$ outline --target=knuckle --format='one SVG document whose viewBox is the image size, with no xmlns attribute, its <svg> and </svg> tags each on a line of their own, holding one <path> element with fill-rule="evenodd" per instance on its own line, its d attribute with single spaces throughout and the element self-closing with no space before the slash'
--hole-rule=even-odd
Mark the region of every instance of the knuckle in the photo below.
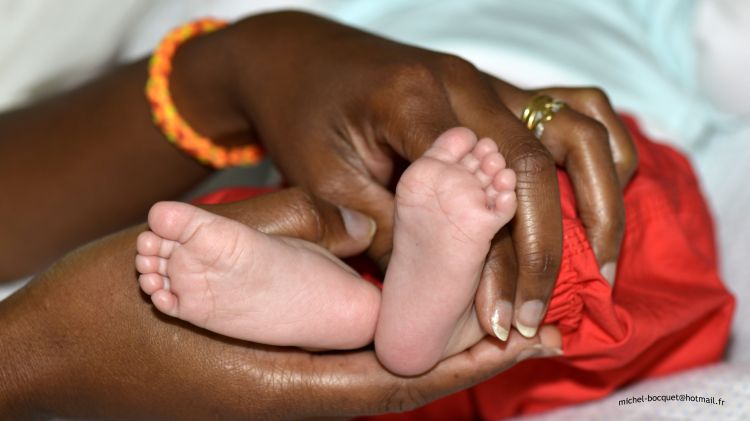
<svg viewBox="0 0 750 421">
<path fill-rule="evenodd" d="M 575 134 L 576 143 L 590 144 L 593 143 L 608 143 L 609 137 L 609 132 L 605 125 L 595 119 L 585 118 L 576 122 L 573 130 Z"/>
<path fill-rule="evenodd" d="M 318 243 L 321 241 L 325 229 L 318 205 L 312 195 L 296 186 L 288 190 L 291 197 L 289 205 L 289 217 L 288 221 L 293 222 L 293 230 L 295 235 L 299 236 L 310 237 L 306 240 Z M 302 227 L 311 227 L 314 231 L 306 232 Z"/>
<path fill-rule="evenodd" d="M 556 256 L 550 252 L 538 251 L 525 254 L 519 261 L 519 271 L 522 272 L 531 277 L 539 279 L 548 279 L 553 282 L 560 264 L 560 257 Z"/>
<path fill-rule="evenodd" d="M 387 120 L 391 121 L 414 121 L 425 120 L 425 109 L 433 109 L 437 98 L 443 98 L 443 83 L 440 77 L 425 63 L 419 62 L 398 63 L 389 69 L 381 82 L 382 87 L 374 97 L 373 109 L 382 110 Z"/>
<path fill-rule="evenodd" d="M 515 146 L 506 154 L 505 154 L 510 166 L 516 173 L 519 177 L 528 176 L 532 176 L 544 173 L 555 169 L 555 162 L 552 156 L 540 142 L 527 143 L 529 142 L 517 142 Z"/>
<path fill-rule="evenodd" d="M 617 160 L 617 165 L 622 167 L 626 173 L 629 179 L 638 167 L 639 163 L 639 158 L 638 151 L 632 143 L 628 145 L 628 147 L 623 150 Z"/>
<path fill-rule="evenodd" d="M 289 201 L 292 206 L 298 206 L 302 209 L 310 209 L 314 210 L 314 201 L 311 194 L 310 194 L 299 186 L 295 186 L 288 188 L 285 192 L 289 197 Z"/>
<path fill-rule="evenodd" d="M 591 209 L 580 209 L 579 213 L 582 220 L 587 221 L 587 225 L 591 225 L 592 235 L 596 240 L 602 239 L 608 241 L 619 238 L 625 227 L 625 218 L 624 211 L 621 201 L 617 205 L 608 209 L 595 210 Z"/>
<path fill-rule="evenodd" d="M 618 200 L 603 208 L 583 208 L 579 209 L 579 215 L 585 226 L 591 243 L 593 245 L 601 251 L 616 249 L 620 242 L 623 236 L 625 228 L 625 212 L 622 200 Z M 608 252 L 604 254 L 612 254 Z"/>
<path fill-rule="evenodd" d="M 467 60 L 459 56 L 450 54 L 442 54 L 438 60 L 440 69 L 450 74 L 459 75 L 475 72 L 478 72 L 477 67 Z"/>
<path fill-rule="evenodd" d="M 403 62 L 393 66 L 387 74 L 384 84 L 386 88 L 399 93 L 419 93 L 430 92 L 435 89 L 439 89 L 441 84 L 440 80 L 433 70 L 426 64 L 422 62 Z"/>
<path fill-rule="evenodd" d="M 605 91 L 599 87 L 587 87 L 582 89 L 582 95 L 584 100 L 593 105 L 599 107 L 603 106 L 610 107 L 610 103 L 609 98 Z"/>
</svg>

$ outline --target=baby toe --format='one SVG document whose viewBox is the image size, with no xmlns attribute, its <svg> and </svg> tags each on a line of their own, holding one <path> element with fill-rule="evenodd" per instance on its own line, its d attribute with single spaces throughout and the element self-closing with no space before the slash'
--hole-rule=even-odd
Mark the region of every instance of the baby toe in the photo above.
<svg viewBox="0 0 750 421">
<path fill-rule="evenodd" d="M 479 182 L 481 186 L 482 189 L 484 189 L 491 185 L 493 179 L 494 178 L 489 175 L 488 175 L 480 168 L 478 168 L 474 175 Z"/>
<path fill-rule="evenodd" d="M 493 180 L 492 185 L 497 191 L 501 191 L 514 190 L 516 186 L 516 180 L 517 180 L 515 172 L 509 168 L 504 168 L 497 172 Z"/>
<path fill-rule="evenodd" d="M 514 191 L 510 190 L 507 190 L 498 192 L 494 200 L 494 211 L 504 219 L 503 223 L 507 223 L 513 216 L 515 214 L 517 203 L 516 195 Z"/>
<path fill-rule="evenodd" d="M 165 281 L 163 276 L 156 273 L 149 273 L 147 274 L 141 274 L 139 277 L 139 284 L 141 288 L 146 294 L 151 295 L 157 291 L 162 289 L 166 289 Z"/>
<path fill-rule="evenodd" d="M 188 204 L 179 202 L 158 202 L 150 210 L 148 216 L 148 221 L 150 229 L 158 236 L 168 240 L 178 241 L 181 237 L 189 238 L 192 233 L 191 228 L 194 228 L 194 220 L 202 215 L 196 215 L 198 208 Z"/>
<path fill-rule="evenodd" d="M 500 170 L 504 169 L 506 164 L 504 158 L 498 153 L 493 153 L 485 156 L 482 160 L 480 167 L 483 172 L 491 177 L 495 177 L 495 176 Z"/>
<path fill-rule="evenodd" d="M 145 231 L 138 236 L 137 243 L 137 250 L 140 255 L 150 256 L 154 255 L 165 258 L 169 258 L 175 247 L 178 243 L 174 241 L 165 239 L 151 231 Z"/>
<path fill-rule="evenodd" d="M 174 317 L 178 317 L 178 300 L 176 296 L 167 290 L 161 289 L 152 294 L 151 297 L 152 302 L 157 309 L 163 313 Z"/>
<path fill-rule="evenodd" d="M 145 231 L 140 233 L 137 239 L 136 249 L 139 254 L 148 256 L 157 254 L 160 248 L 161 237 L 157 236 L 157 235 L 150 231 Z"/>
<path fill-rule="evenodd" d="M 458 127 L 449 130 L 440 135 L 433 144 L 423 155 L 429 157 L 448 163 L 457 163 L 472 150 L 477 141 L 476 135 L 469 129 L 462 127 Z"/>
<path fill-rule="evenodd" d="M 497 145 L 492 139 L 488 138 L 483 138 L 478 141 L 473 150 L 472 155 L 476 157 L 480 161 L 489 154 L 498 152 Z"/>
<path fill-rule="evenodd" d="M 494 209 L 495 205 L 495 201 L 497 197 L 499 192 L 491 185 L 488 185 L 485 189 L 486 200 L 486 204 L 489 209 Z"/>
<path fill-rule="evenodd" d="M 472 154 L 467 154 L 461 159 L 460 164 L 470 172 L 473 173 L 478 170 L 480 165 L 480 161 L 477 157 Z"/>
<path fill-rule="evenodd" d="M 143 274 L 154 273 L 158 273 L 162 275 L 166 275 L 167 267 L 167 259 L 162 258 L 157 256 L 145 256 L 140 254 L 136 256 L 136 268 L 139 272 Z"/>
</svg>

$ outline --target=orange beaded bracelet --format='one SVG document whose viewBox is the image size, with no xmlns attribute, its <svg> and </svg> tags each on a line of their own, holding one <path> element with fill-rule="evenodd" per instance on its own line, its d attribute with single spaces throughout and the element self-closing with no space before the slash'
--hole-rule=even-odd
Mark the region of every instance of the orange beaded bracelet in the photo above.
<svg viewBox="0 0 750 421">
<path fill-rule="evenodd" d="M 263 157 L 262 151 L 258 145 L 248 145 L 229 149 L 215 144 L 212 140 L 197 133 L 179 114 L 172 100 L 169 88 L 169 78 L 172 68 L 172 58 L 177 48 L 187 40 L 197 35 L 214 31 L 228 25 L 224 21 L 207 18 L 186 24 L 171 31 L 161 42 L 152 55 L 149 65 L 149 76 L 146 86 L 146 95 L 150 103 L 154 122 L 161 130 L 169 141 L 202 163 L 220 169 L 229 166 L 245 166 L 257 164 Z"/>
</svg>

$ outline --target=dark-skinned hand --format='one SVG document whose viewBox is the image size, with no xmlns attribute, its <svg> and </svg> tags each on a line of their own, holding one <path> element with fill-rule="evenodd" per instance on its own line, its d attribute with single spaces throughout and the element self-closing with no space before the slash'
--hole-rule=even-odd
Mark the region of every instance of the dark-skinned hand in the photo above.
<svg viewBox="0 0 750 421">
<path fill-rule="evenodd" d="M 569 103 L 548 125 L 540 142 L 518 121 L 521 110 L 534 95 L 483 73 L 462 58 L 400 44 L 305 13 L 284 12 L 250 17 L 215 35 L 225 38 L 226 50 L 239 53 L 220 57 L 228 62 L 238 80 L 235 95 L 238 112 L 247 117 L 245 126 L 232 132 L 250 132 L 262 141 L 290 184 L 299 186 L 332 203 L 360 211 L 376 219 L 378 230 L 368 254 L 385 266 L 392 246 L 393 196 L 388 187 L 400 159 L 413 160 L 419 157 L 440 133 L 453 126 L 467 126 L 479 136 L 492 138 L 517 176 L 518 211 L 510 226 L 496 236 L 476 299 L 478 315 L 485 330 L 505 339 L 512 323 L 528 338 L 534 335 L 548 305 L 562 254 L 562 225 L 556 166 L 565 167 L 574 184 L 580 213 L 605 276 L 613 280 L 624 220 L 621 188 L 633 173 L 637 160 L 633 143 L 603 94 L 599 90 L 553 88 L 542 91 Z M 208 50 L 217 42 L 209 37 L 196 40 L 192 48 Z M 200 110 L 187 110 L 195 118 L 200 119 Z"/>
<path fill-rule="evenodd" d="M 142 226 L 107 237 L 71 253 L 17 294 L 0 303 L 0 352 L 3 356 L 0 387 L 0 416 L 4 419 L 30 419 L 51 416 L 82 418 L 215 419 L 280 419 L 341 418 L 411 409 L 475 384 L 508 368 L 521 359 L 543 355 L 560 344 L 560 335 L 552 326 L 545 326 L 537 338 L 527 339 L 514 332 L 504 344 L 489 336 L 463 353 L 448 358 L 424 375 L 410 378 L 396 377 L 380 366 L 372 350 L 312 354 L 302 350 L 264 346 L 225 338 L 163 315 L 153 309 L 147 297 L 140 292 L 133 264 L 136 237 Z M 264 232 L 296 236 L 326 246 L 339 244 L 351 249 L 368 247 L 368 237 L 352 238 L 341 235 L 343 223 L 336 207 L 311 197 L 294 188 L 245 202 L 209 207 L 211 211 L 239 220 Z"/>
</svg>

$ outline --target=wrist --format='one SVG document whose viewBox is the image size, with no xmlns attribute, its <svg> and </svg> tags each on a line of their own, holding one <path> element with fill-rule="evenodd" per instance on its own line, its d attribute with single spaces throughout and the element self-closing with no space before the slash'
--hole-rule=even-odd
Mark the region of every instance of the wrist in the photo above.
<svg viewBox="0 0 750 421">
<path fill-rule="evenodd" d="M 278 11 L 250 16 L 229 26 L 223 31 L 227 36 L 227 51 L 231 51 L 229 67 L 233 69 L 235 83 L 236 101 L 251 120 L 255 122 L 259 132 L 265 130 L 268 123 L 277 124 L 284 119 L 284 114 L 299 104 L 290 103 L 290 93 L 296 93 L 295 97 L 303 100 L 314 91 L 317 86 L 311 86 L 321 76 L 321 72 L 329 73 L 334 67 L 321 69 L 316 66 L 316 60 L 321 54 L 320 50 L 330 38 L 337 39 L 346 28 L 305 12 L 293 11 Z"/>
<path fill-rule="evenodd" d="M 250 143 L 252 130 L 251 123 L 243 111 L 236 96 L 236 80 L 232 65 L 232 55 L 225 31 L 220 30 L 215 32 L 196 37 L 181 45 L 176 51 L 172 60 L 172 71 L 170 79 L 170 90 L 176 107 L 185 120 L 200 134 L 211 139 L 220 146 L 233 146 Z"/>
</svg>

